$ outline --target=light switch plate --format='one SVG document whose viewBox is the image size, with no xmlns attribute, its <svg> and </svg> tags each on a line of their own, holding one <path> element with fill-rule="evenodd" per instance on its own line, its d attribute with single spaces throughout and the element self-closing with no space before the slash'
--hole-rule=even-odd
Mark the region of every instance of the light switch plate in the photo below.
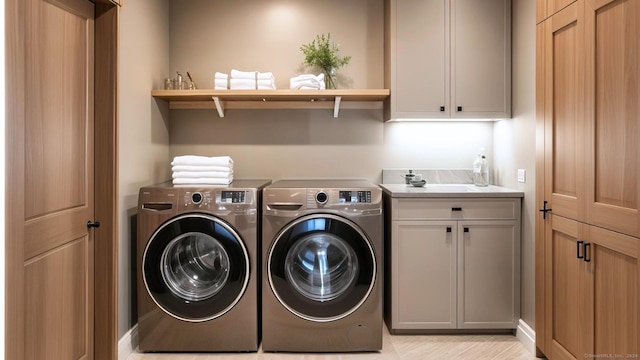
<svg viewBox="0 0 640 360">
<path fill-rule="evenodd" d="M 526 170 L 524 169 L 518 169 L 517 175 L 518 177 L 518 182 L 523 183 L 527 182 L 526 181 Z"/>
</svg>

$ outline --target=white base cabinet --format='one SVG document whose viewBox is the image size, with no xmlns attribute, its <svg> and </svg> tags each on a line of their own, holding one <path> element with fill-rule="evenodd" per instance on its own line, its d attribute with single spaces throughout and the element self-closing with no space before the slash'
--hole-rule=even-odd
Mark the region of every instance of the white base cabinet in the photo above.
<svg viewBox="0 0 640 360">
<path fill-rule="evenodd" d="M 386 226 L 390 226 L 386 241 L 387 261 L 387 296 L 386 317 L 387 325 L 392 333 L 415 332 L 423 330 L 470 329 L 516 329 L 520 315 L 520 198 L 494 199 L 428 199 L 394 198 L 387 197 L 390 206 Z"/>
</svg>

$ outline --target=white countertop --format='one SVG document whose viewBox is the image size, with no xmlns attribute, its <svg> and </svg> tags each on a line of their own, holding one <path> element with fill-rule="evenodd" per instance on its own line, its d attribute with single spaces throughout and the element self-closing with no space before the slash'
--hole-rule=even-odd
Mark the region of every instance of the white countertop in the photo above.
<svg viewBox="0 0 640 360">
<path fill-rule="evenodd" d="M 445 197 L 461 197 L 480 198 L 503 197 L 524 197 L 524 192 L 503 187 L 491 185 L 485 187 L 481 187 L 470 184 L 427 184 L 422 187 L 415 187 L 411 185 L 399 184 L 381 184 L 380 186 L 385 193 L 393 197 L 412 198 Z"/>
</svg>

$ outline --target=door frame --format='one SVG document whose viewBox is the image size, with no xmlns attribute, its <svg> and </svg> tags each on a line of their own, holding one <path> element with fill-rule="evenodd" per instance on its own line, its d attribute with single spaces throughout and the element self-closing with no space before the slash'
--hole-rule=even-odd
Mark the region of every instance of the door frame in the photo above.
<svg viewBox="0 0 640 360">
<path fill-rule="evenodd" d="M 117 215 L 118 189 L 118 106 L 117 101 L 119 6 L 108 0 L 92 0 L 96 5 L 94 40 L 95 50 L 95 91 L 94 95 L 95 115 L 95 150 L 94 154 L 95 170 L 95 218 L 102 223 L 100 229 L 94 232 L 95 254 L 101 254 L 95 257 L 94 288 L 94 339 L 101 340 L 94 342 L 94 359 L 117 359 L 118 339 L 117 329 L 118 313 L 118 219 Z M 24 311 L 24 287 L 23 246 L 24 234 L 22 224 L 24 185 L 15 174 L 24 172 L 24 130 L 21 126 L 24 122 L 24 109 L 28 104 L 24 86 L 24 50 L 25 23 L 21 21 L 25 9 L 22 0 L 5 0 L 6 78 L 6 122 L 5 149 L 6 153 L 5 228 L 5 359 L 24 359 L 24 350 L 21 345 L 25 327 L 22 318 Z"/>
</svg>

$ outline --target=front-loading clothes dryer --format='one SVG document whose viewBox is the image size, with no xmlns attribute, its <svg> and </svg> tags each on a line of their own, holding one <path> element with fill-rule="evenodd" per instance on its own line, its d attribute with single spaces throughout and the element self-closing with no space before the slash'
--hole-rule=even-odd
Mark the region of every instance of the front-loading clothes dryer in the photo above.
<svg viewBox="0 0 640 360">
<path fill-rule="evenodd" d="M 266 187 L 263 192 L 263 224 L 262 347 L 264 351 L 301 352 L 329 352 L 376 351 L 382 349 L 382 288 L 383 242 L 382 193 L 379 187 L 364 181 L 315 180 L 283 180 Z"/>
<path fill-rule="evenodd" d="M 234 180 L 232 184 L 223 186 L 174 186 L 170 183 L 141 188 L 139 194 L 137 234 L 138 292 L 138 334 L 140 350 L 154 352 L 190 352 L 257 351 L 260 339 L 259 312 L 260 209 L 262 188 L 271 182 L 266 180 Z"/>
</svg>

